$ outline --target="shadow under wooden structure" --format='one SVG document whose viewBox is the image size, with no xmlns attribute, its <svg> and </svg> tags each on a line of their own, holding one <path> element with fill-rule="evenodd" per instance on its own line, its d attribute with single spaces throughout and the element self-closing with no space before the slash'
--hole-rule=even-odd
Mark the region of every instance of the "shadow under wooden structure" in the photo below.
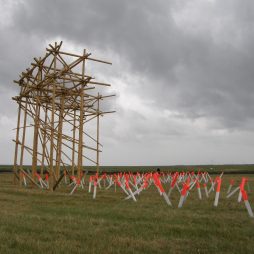
<svg viewBox="0 0 254 254">
<path fill-rule="evenodd" d="M 114 95 L 103 95 L 98 92 L 98 88 L 102 86 L 107 87 L 111 84 L 98 82 L 91 76 L 87 75 L 86 68 L 89 61 L 107 64 L 112 64 L 109 62 L 100 60 L 91 57 L 91 53 L 87 53 L 85 49 L 81 55 L 65 52 L 61 50 L 62 42 L 53 45 L 49 44 L 44 57 L 38 58 L 34 58 L 34 61 L 28 69 L 20 74 L 20 79 L 14 82 L 20 86 L 20 94 L 12 99 L 18 103 L 18 110 L 16 134 L 14 160 L 14 165 L 13 169 L 15 182 L 22 181 L 19 176 L 22 171 L 33 184 L 36 184 L 35 174 L 38 173 L 42 176 L 45 171 L 49 174 L 49 189 L 54 190 L 61 181 L 63 177 L 63 171 L 70 175 L 81 176 L 85 159 L 94 164 L 99 172 L 99 155 L 102 146 L 99 139 L 100 117 L 105 114 L 115 112 L 101 110 L 101 101 Z M 24 153 L 31 157 L 32 170 L 26 170 L 23 164 L 24 160 Z M 84 127 L 91 121 L 95 122 L 93 126 L 93 134 L 90 134 Z M 27 133 L 33 131 L 32 143 L 27 141 Z"/>
</svg>

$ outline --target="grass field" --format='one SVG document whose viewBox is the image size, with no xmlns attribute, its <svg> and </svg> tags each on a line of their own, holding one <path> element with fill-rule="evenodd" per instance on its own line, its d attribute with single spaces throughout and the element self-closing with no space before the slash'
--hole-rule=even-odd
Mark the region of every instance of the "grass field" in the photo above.
<svg viewBox="0 0 254 254">
<path fill-rule="evenodd" d="M 0 174 L 0 253 L 109 253 L 218 253 L 254 253 L 254 219 L 249 218 L 243 203 L 238 204 L 236 195 L 230 199 L 225 199 L 225 190 L 228 186 L 230 176 L 224 176 L 222 187 L 223 191 L 217 208 L 213 207 L 214 193 L 208 199 L 199 201 L 195 190 L 188 199 L 181 210 L 176 208 L 180 196 L 175 192 L 172 198 L 174 208 L 169 208 L 156 190 L 152 187 L 140 195 L 137 202 L 122 200 L 126 196 L 118 189 L 116 194 L 113 189 L 98 191 L 97 199 L 93 200 L 87 190 L 79 191 L 72 196 L 67 195 L 69 189 L 61 188 L 54 193 L 37 189 L 21 189 L 17 186 L 12 186 L 12 176 L 8 174 Z M 250 192 L 249 199 L 254 209 L 254 195 Z M 250 175 L 250 186 L 254 191 L 254 178 Z M 239 182 L 241 176 L 232 176 Z"/>
</svg>

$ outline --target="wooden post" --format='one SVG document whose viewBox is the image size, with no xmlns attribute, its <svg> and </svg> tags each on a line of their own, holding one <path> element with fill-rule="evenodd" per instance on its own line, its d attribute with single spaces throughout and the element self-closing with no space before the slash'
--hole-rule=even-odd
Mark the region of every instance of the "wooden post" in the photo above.
<svg viewBox="0 0 254 254">
<path fill-rule="evenodd" d="M 60 175 L 60 166 L 61 158 L 62 140 L 62 135 L 63 121 L 64 103 L 65 99 L 64 95 L 62 96 L 61 97 L 61 102 L 59 116 L 58 136 L 57 140 L 56 163 L 56 178 L 59 179 Z"/>
<path fill-rule="evenodd" d="M 96 164 L 97 162 L 96 169 L 97 175 L 99 175 L 99 125 L 100 109 L 100 105 L 99 100 L 100 102 L 100 96 L 98 92 L 97 107 L 97 142 L 96 151 L 97 149 L 96 154 Z"/>
<path fill-rule="evenodd" d="M 39 125 L 39 119 L 40 109 L 38 96 L 37 94 L 36 101 L 35 118 L 34 132 L 33 141 L 33 150 L 32 167 L 32 176 L 35 181 L 36 177 L 35 174 L 37 170 L 37 165 L 38 147 L 38 137 L 39 131 L 38 133 Z"/>
<path fill-rule="evenodd" d="M 45 161 L 46 147 L 46 137 L 47 137 L 45 129 L 47 125 L 47 121 L 48 117 L 47 115 L 48 111 L 47 107 L 45 110 L 44 123 L 43 128 L 44 126 L 44 131 L 42 135 L 43 136 L 42 147 L 42 156 L 41 169 L 40 173 L 41 177 L 43 176 L 44 168 Z"/>
<path fill-rule="evenodd" d="M 83 161 L 83 133 L 84 115 L 84 88 L 85 84 L 84 84 L 85 66 L 85 59 L 84 57 L 82 64 L 82 80 L 80 92 L 80 108 L 79 127 L 79 135 L 78 154 L 78 161 L 77 176 L 80 178 Z M 83 56 L 85 56 L 86 52 L 86 51 L 84 48 Z"/>
<path fill-rule="evenodd" d="M 56 85 L 54 81 L 52 85 L 53 86 L 52 97 L 52 105 L 51 120 L 51 124 L 50 149 L 50 166 L 49 185 L 50 190 L 53 191 L 54 181 L 53 174 L 54 176 L 54 160 L 53 162 L 54 156 L 54 135 L 55 127 L 54 123 L 55 119 L 55 103 Z M 55 51 L 54 58 L 54 75 L 56 72 L 56 53 Z M 56 42 L 55 44 L 55 49 L 56 47 Z"/>
<path fill-rule="evenodd" d="M 27 97 L 26 100 L 24 114 L 23 126 L 22 137 L 21 149 L 20 162 L 19 166 L 20 170 L 23 170 L 23 163 L 24 151 L 25 139 L 26 135 L 26 131 L 27 115 Z M 22 185 L 22 180 L 21 178 L 19 179 L 20 185 Z"/>
<path fill-rule="evenodd" d="M 14 179 L 13 177 L 14 183 L 16 183 L 17 175 L 17 163 L 18 153 L 19 137 L 20 124 L 21 108 L 21 102 L 19 103 L 18 114 L 17 126 L 16 135 L 15 149 L 14 160 L 14 169 L 13 167 L 14 173 Z"/>
<path fill-rule="evenodd" d="M 76 145 L 75 141 L 76 125 L 76 109 L 74 109 L 74 117 L 73 121 L 74 119 L 73 126 L 73 134 L 72 149 L 72 169 L 71 173 L 73 177 L 74 175 L 75 159 L 75 151 L 76 147 L 75 149 Z"/>
</svg>

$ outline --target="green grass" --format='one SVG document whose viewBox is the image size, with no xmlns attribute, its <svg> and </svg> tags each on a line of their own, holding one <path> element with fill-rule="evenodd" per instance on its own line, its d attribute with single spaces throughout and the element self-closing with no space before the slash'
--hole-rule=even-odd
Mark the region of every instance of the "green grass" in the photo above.
<svg viewBox="0 0 254 254">
<path fill-rule="evenodd" d="M 223 177 L 222 193 L 218 208 L 213 207 L 214 193 L 210 197 L 199 202 L 195 189 L 187 200 L 182 209 L 177 209 L 179 195 L 175 192 L 172 197 L 174 208 L 168 207 L 157 191 L 152 187 L 140 195 L 137 202 L 123 200 L 124 195 L 118 188 L 115 194 L 114 189 L 98 191 L 97 199 L 93 200 L 87 189 L 79 191 L 72 196 L 67 195 L 69 190 L 63 187 L 54 193 L 37 189 L 25 189 L 12 185 L 12 176 L 8 174 L 0 174 L 0 253 L 109 253 L 238 253 L 253 253 L 254 247 L 254 219 L 249 218 L 243 203 L 238 204 L 235 196 L 229 200 L 225 199 L 225 189 L 227 188 L 230 176 Z M 254 178 L 250 175 L 250 186 L 254 191 Z M 250 192 L 250 202 L 254 209 L 254 195 Z M 232 176 L 239 182 L 241 176 Z"/>
</svg>

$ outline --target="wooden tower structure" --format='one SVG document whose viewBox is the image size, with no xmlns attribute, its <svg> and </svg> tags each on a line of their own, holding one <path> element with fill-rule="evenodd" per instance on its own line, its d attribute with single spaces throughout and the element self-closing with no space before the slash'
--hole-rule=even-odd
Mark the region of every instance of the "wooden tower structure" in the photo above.
<svg viewBox="0 0 254 254">
<path fill-rule="evenodd" d="M 99 156 L 102 146 L 99 139 L 100 116 L 114 111 L 103 111 L 101 108 L 101 101 L 114 95 L 103 95 L 98 92 L 98 87 L 108 87 L 110 84 L 98 82 L 91 76 L 87 74 L 86 68 L 90 61 L 106 64 L 112 64 L 109 62 L 93 58 L 85 49 L 81 55 L 65 52 L 61 50 L 62 42 L 46 47 L 46 53 L 43 57 L 35 58 L 30 67 L 20 74 L 20 80 L 14 81 L 20 88 L 20 94 L 12 99 L 18 103 L 17 127 L 16 131 L 14 161 L 13 169 L 15 182 L 20 181 L 20 173 L 25 174 L 28 179 L 36 185 L 35 176 L 37 174 L 43 175 L 46 171 L 49 177 L 49 189 L 54 190 L 62 180 L 64 173 L 78 177 L 82 174 L 83 168 L 85 161 L 95 164 L 99 173 Z M 30 158 L 32 167 L 29 171 L 24 165 L 24 154 Z M 85 127 L 93 121 L 93 134 L 89 133 L 89 129 Z M 32 133 L 33 137 L 27 140 L 28 132 Z"/>
</svg>

